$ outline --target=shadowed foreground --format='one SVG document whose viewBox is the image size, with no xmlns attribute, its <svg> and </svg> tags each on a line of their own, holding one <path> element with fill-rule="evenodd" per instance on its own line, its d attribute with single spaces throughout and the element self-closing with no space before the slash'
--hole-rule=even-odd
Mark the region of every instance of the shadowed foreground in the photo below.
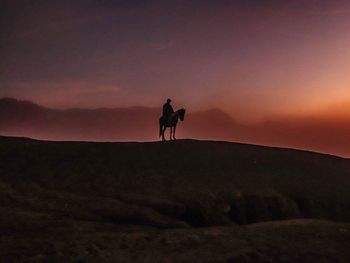
<svg viewBox="0 0 350 263">
<path fill-rule="evenodd" d="M 231 143 L 187 140 L 164 143 L 97 143 L 75 142 L 46 142 L 20 138 L 0 137 L 0 195 L 1 208 L 0 230 L 0 262 L 92 262 L 155 261 L 214 262 L 349 262 L 350 256 L 350 160 L 332 156 L 308 152 Z"/>
</svg>

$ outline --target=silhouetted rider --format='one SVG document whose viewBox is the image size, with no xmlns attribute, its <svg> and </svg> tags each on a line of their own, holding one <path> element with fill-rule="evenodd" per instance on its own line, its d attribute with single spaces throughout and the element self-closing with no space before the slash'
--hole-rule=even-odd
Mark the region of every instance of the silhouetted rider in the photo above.
<svg viewBox="0 0 350 263">
<path fill-rule="evenodd" d="M 167 101 L 163 106 L 163 115 L 164 119 L 168 122 L 170 117 L 174 112 L 173 108 L 170 103 L 171 103 L 171 99 L 167 99 Z"/>
</svg>

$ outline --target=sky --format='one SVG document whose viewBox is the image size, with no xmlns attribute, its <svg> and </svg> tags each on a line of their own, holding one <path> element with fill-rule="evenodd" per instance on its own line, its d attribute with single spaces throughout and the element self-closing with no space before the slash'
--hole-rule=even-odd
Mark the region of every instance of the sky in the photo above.
<svg viewBox="0 0 350 263">
<path fill-rule="evenodd" d="M 334 0 L 325 1 L 315 0 L 272 1 L 248 0 L 203 0 L 197 1 L 185 0 L 159 1 L 77 0 L 73 1 L 61 0 L 0 0 L 0 97 L 11 97 L 30 100 L 49 107 L 59 108 L 80 107 L 85 108 L 108 107 L 148 106 L 153 107 L 160 106 L 170 96 L 175 107 L 185 107 L 191 111 L 213 108 L 221 108 L 242 123 L 256 122 L 274 116 L 314 115 L 319 114 L 336 117 L 350 114 L 350 2 Z"/>
</svg>

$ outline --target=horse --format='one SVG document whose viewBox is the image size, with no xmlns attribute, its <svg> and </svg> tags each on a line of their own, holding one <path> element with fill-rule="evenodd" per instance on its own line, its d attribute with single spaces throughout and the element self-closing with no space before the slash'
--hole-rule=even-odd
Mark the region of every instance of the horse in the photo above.
<svg viewBox="0 0 350 263">
<path fill-rule="evenodd" d="M 167 121 L 164 117 L 165 116 L 160 117 L 159 122 L 159 137 L 163 136 L 162 137 L 162 141 L 165 141 L 165 137 L 164 134 L 167 127 L 170 127 L 170 140 L 176 140 L 175 135 L 176 127 L 179 119 L 182 121 L 184 121 L 185 112 L 186 112 L 184 108 L 178 110 L 171 115 Z"/>
</svg>

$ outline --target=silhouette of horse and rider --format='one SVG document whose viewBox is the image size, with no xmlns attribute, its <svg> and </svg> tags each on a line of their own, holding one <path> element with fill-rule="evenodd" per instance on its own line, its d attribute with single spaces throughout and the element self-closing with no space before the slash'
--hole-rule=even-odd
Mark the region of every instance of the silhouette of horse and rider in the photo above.
<svg viewBox="0 0 350 263">
<path fill-rule="evenodd" d="M 174 110 L 170 103 L 171 103 L 171 99 L 167 99 L 166 103 L 163 106 L 163 116 L 160 117 L 159 122 L 159 136 L 162 136 L 162 140 L 165 141 L 165 137 L 164 134 L 167 127 L 171 128 L 170 129 L 170 140 L 176 140 L 175 134 L 176 130 L 176 128 L 179 118 L 182 122 L 184 119 L 185 114 L 185 110 L 184 108 L 178 109 L 180 110 L 174 111 Z"/>
</svg>

